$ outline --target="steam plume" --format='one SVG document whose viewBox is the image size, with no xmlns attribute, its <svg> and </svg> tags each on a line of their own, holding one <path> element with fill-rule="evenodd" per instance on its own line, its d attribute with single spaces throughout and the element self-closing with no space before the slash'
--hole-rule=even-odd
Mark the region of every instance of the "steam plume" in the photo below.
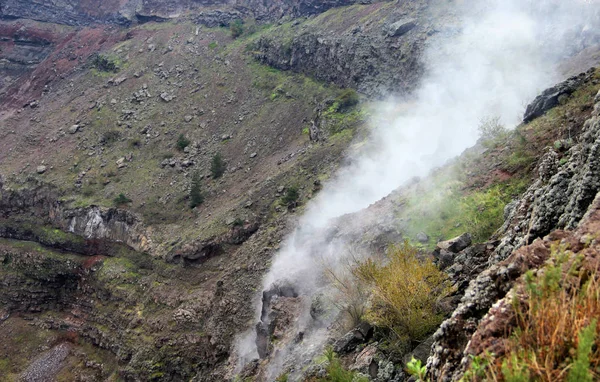
<svg viewBox="0 0 600 382">
<path fill-rule="evenodd" d="M 506 126 L 515 126 L 520 120 L 525 105 L 544 89 L 561 79 L 555 71 L 558 63 L 586 47 L 587 41 L 597 41 L 594 30 L 598 23 L 599 3 L 587 0 L 485 0 L 460 1 L 455 5 L 461 21 L 460 28 L 443 30 L 431 39 L 424 59 L 427 71 L 420 87 L 413 96 L 410 110 L 389 124 L 376 126 L 366 148 L 333 178 L 307 209 L 297 228 L 276 256 L 271 269 L 264 281 L 265 290 L 280 279 L 290 280 L 301 294 L 311 296 L 319 287 L 319 270 L 323 257 L 334 264 L 343 261 L 342 243 L 329 241 L 322 234 L 334 218 L 363 209 L 387 195 L 414 177 L 427 175 L 433 168 L 440 166 L 474 144 L 478 138 L 478 121 L 487 116 L 499 116 Z M 300 354 L 310 347 L 317 349 L 325 338 L 320 328 L 312 326 L 306 320 L 304 341 L 293 353 Z M 238 343 L 239 354 L 252 356 L 254 335 L 250 334 Z M 272 362 L 275 376 L 287 353 L 284 348 Z"/>
</svg>

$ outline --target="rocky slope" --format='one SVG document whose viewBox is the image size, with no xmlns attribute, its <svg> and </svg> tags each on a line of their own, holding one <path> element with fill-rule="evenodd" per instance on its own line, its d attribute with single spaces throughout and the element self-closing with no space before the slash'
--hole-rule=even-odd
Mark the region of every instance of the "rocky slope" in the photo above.
<svg viewBox="0 0 600 382">
<path fill-rule="evenodd" d="M 421 56 L 430 40 L 451 32 L 455 21 L 449 5 L 442 1 L 404 1 L 388 2 L 340 0 L 222 1 L 111 1 L 100 4 L 83 1 L 36 2 L 1 0 L 0 5 L 0 238 L 0 336 L 7 339 L 0 347 L 0 374 L 10 380 L 39 380 L 40 376 L 54 375 L 57 380 L 211 381 L 235 378 L 232 343 L 237 334 L 256 325 L 252 304 L 271 260 L 305 203 L 316 195 L 356 138 L 358 146 L 367 134 L 370 109 L 365 103 L 339 108 L 344 88 L 357 88 L 366 101 L 391 91 L 405 93 L 414 89 L 422 73 Z M 520 197 L 506 208 L 505 226 L 487 243 L 434 251 L 438 264 L 450 274 L 457 291 L 444 302 L 445 313 L 458 308 L 433 338 L 412 352 L 424 359 L 436 340 L 429 370 L 436 377 L 450 379 L 460 377 L 467 342 L 490 305 L 507 292 L 519 272 L 513 272 L 514 250 L 558 228 L 575 228 L 599 190 L 597 160 L 597 108 L 588 95 L 598 91 L 598 72 L 591 71 L 545 92 L 531 107 L 523 129 L 530 156 L 525 163 L 509 163 L 510 154 L 523 148 L 513 142 L 502 148 L 475 147 L 452 164 L 451 177 L 462 182 L 461 193 L 478 192 L 498 183 L 511 189 L 502 198 Z M 429 251 L 442 233 L 416 231 L 412 200 L 428 191 L 428 180 L 411 184 L 357 215 L 342 217 L 326 237 L 348 241 L 369 252 L 383 252 L 388 244 L 410 237 Z M 385 351 L 369 326 L 362 326 L 344 335 L 340 327 L 329 335 L 347 364 L 379 381 L 402 380 L 401 362 Z M 263 360 L 281 342 L 298 340 L 290 330 L 294 309 L 307 301 L 285 288 L 265 294 L 265 315 L 277 316 L 270 327 L 259 327 Z M 193 209 L 189 207 L 192 178 L 200 178 L 204 203 Z M 243 33 L 236 38 L 220 26 L 245 18 Z M 214 176 L 210 163 L 218 152 L 226 163 L 223 177 Z M 258 377 L 269 365 L 265 361 L 252 363 L 242 375 Z M 289 189 L 296 189 L 300 197 L 292 203 L 283 202 Z M 529 188 L 522 195 L 511 182 L 522 178 Z M 465 229 L 453 222 L 452 235 Z"/>
<path fill-rule="evenodd" d="M 179 0 L 166 2 L 157 0 L 143 1 L 136 0 L 103 2 L 100 6 L 94 2 L 74 0 L 37 2 L 27 1 L 3 0 L 0 4 L 0 17 L 7 19 L 27 19 L 69 25 L 88 25 L 92 23 L 127 25 L 133 22 L 161 21 L 186 15 L 196 17 L 200 22 L 212 24 L 215 20 L 226 25 L 233 20 L 238 20 L 245 17 L 251 17 L 262 20 L 277 20 L 285 16 L 298 17 L 316 14 L 326 11 L 331 8 L 358 3 L 366 4 L 371 1 L 359 0 L 329 0 L 325 1 L 305 0 L 279 0 L 266 2 L 257 0 L 246 1 L 232 0 Z"/>
</svg>

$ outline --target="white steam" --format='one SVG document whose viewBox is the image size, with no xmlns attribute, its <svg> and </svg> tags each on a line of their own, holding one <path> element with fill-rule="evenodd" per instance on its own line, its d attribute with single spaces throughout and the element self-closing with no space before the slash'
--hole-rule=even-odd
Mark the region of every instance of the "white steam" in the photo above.
<svg viewBox="0 0 600 382">
<path fill-rule="evenodd" d="M 461 25 L 458 30 L 443 30 L 431 41 L 424 60 L 427 71 L 419 89 L 413 96 L 409 111 L 389 124 L 379 126 L 374 130 L 366 148 L 330 182 L 308 208 L 298 227 L 275 258 L 271 269 L 264 282 L 265 289 L 278 280 L 283 279 L 291 280 L 302 293 L 310 296 L 314 292 L 323 257 L 333 262 L 340 261 L 339 243 L 331 243 L 321 235 L 332 219 L 364 208 L 386 196 L 412 178 L 426 175 L 434 168 L 440 166 L 474 144 L 478 138 L 478 125 L 482 118 L 489 116 L 499 116 L 505 125 L 514 126 L 520 121 L 526 104 L 545 88 L 560 80 L 554 70 L 559 61 L 583 48 L 583 43 L 578 40 L 598 27 L 590 22 L 597 19 L 599 3 L 583 0 L 493 0 L 460 2 Z M 252 354 L 252 334 L 238 344 L 240 356 Z M 324 339 L 322 334 L 308 330 L 304 341 L 316 346 Z"/>
</svg>

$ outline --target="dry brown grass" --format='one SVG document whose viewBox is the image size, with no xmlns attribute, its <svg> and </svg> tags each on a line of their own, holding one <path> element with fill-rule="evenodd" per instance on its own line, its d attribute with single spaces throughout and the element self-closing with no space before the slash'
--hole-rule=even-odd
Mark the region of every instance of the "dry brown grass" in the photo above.
<svg viewBox="0 0 600 382">
<path fill-rule="evenodd" d="M 466 374 L 464 380 L 523 381 L 559 381 L 580 382 L 600 380 L 600 340 L 597 335 L 600 312 L 600 283 L 596 262 L 556 246 L 550 264 L 537 273 L 527 272 L 523 284 L 513 301 L 514 317 L 511 328 L 504 339 L 503 350 L 496 355 L 490 354 L 483 357 L 475 357 L 474 364 Z"/>
</svg>

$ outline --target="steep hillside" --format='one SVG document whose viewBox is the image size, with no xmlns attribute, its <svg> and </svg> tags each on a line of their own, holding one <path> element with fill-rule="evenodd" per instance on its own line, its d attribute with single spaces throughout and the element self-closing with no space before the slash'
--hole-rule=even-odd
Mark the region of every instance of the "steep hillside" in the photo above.
<svg viewBox="0 0 600 382">
<path fill-rule="evenodd" d="M 299 216 L 341 166 L 355 158 L 371 137 L 373 120 L 386 124 L 415 105 L 409 101 L 386 108 L 386 119 L 374 118 L 389 92 L 407 100 L 426 74 L 423 61 L 429 45 L 456 34 L 459 27 L 457 4 L 441 1 L 288 0 L 258 1 L 0 1 L 0 337 L 0 381 L 112 381 L 337 380 L 403 381 L 411 355 L 428 364 L 426 373 L 436 380 L 457 380 L 470 373 L 469 362 L 491 349 L 499 330 L 487 330 L 498 313 L 495 303 L 519 288 L 525 269 L 541 267 L 555 241 L 564 238 L 576 253 L 584 249 L 573 243 L 594 234 L 600 178 L 597 160 L 600 74 L 594 68 L 542 93 L 528 108 L 523 123 L 512 132 L 493 119 L 482 122 L 482 137 L 477 145 L 422 179 L 415 179 L 365 210 L 339 217 L 311 239 L 311 251 L 331 242 L 345 243 L 338 251 L 357 253 L 343 278 L 323 264 L 315 276 L 325 287 L 314 297 L 285 284 L 266 289 L 263 280 L 288 234 L 298 225 Z M 364 253 L 382 262 L 367 263 L 379 274 L 414 274 L 386 267 L 386 256 L 410 254 L 414 270 L 429 272 L 447 288 L 434 288 L 423 298 L 435 306 L 424 314 L 416 304 L 407 313 L 418 318 L 418 335 L 399 335 L 378 316 L 373 273 L 355 274 Z M 563 73 L 573 73 L 598 60 L 595 32 L 584 31 L 582 42 L 562 57 Z M 299 323 L 320 332 L 331 350 L 307 342 L 308 334 Z M 252 337 L 250 360 L 235 347 L 244 332 Z M 343 284 L 363 287 L 357 295 Z M 530 259 L 541 247 L 544 257 Z"/>
</svg>

